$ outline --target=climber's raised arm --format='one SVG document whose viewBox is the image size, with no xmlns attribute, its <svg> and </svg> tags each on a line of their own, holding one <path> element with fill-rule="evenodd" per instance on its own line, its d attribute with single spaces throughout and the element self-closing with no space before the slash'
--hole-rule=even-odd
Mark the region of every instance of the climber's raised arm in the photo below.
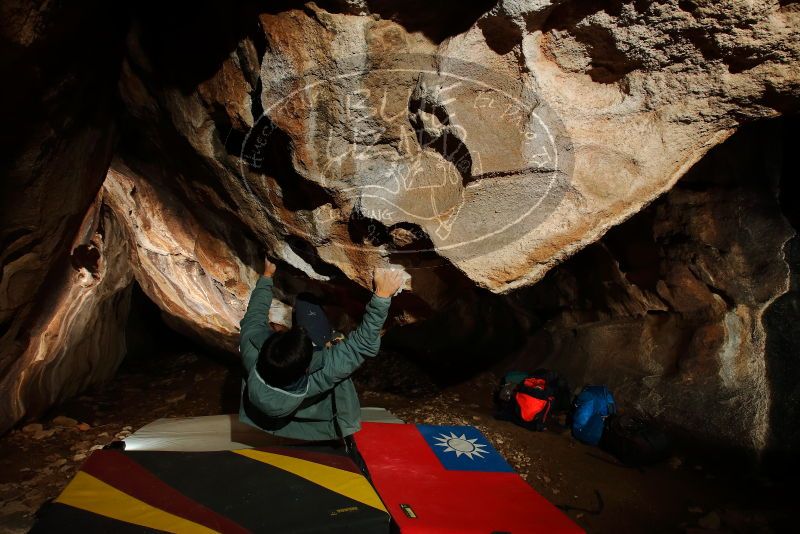
<svg viewBox="0 0 800 534">
<path fill-rule="evenodd" d="M 259 279 L 250 297 L 246 312 L 240 323 L 240 351 L 246 371 L 250 371 L 258 357 L 258 349 L 263 342 L 272 332 L 269 326 L 268 314 L 272 299 L 273 277 L 277 266 L 266 258 L 263 274 Z M 257 341 L 258 347 L 252 344 Z"/>
<path fill-rule="evenodd" d="M 380 346 L 380 331 L 387 317 L 392 296 L 399 290 L 403 283 L 402 271 L 387 269 L 376 269 L 374 275 L 375 292 L 368 304 L 361 322 L 357 328 L 347 336 L 345 340 L 325 350 L 324 365 L 321 369 L 309 375 L 309 386 L 308 395 L 313 395 L 327 391 L 341 381 L 349 377 L 363 362 L 365 357 L 373 357 L 378 353 Z"/>
</svg>

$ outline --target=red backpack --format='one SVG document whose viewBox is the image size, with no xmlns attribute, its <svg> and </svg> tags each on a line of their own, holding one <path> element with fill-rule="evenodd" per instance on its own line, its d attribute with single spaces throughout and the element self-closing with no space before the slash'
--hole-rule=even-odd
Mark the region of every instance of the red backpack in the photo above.
<svg viewBox="0 0 800 534">
<path fill-rule="evenodd" d="M 547 423 L 549 414 L 553 411 L 564 410 L 569 404 L 569 388 L 565 381 L 555 372 L 543 369 L 539 369 L 531 373 L 517 372 L 511 372 L 506 375 L 495 394 L 495 399 L 498 409 L 497 418 L 512 421 L 519 425 L 532 430 L 543 430 Z"/>
<path fill-rule="evenodd" d="M 546 423 L 552 405 L 555 400 L 555 392 L 548 386 L 547 382 L 544 378 L 534 377 L 530 377 L 522 381 L 517 387 L 514 397 L 519 424 L 537 430 L 543 429 Z"/>
</svg>

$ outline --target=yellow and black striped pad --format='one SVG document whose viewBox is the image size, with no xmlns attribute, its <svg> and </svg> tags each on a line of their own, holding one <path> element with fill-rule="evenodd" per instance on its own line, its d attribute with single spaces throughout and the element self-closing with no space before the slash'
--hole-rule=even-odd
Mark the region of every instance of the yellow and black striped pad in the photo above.
<svg viewBox="0 0 800 534">
<path fill-rule="evenodd" d="M 254 449 L 215 452 L 97 451 L 91 455 L 80 471 L 55 501 L 41 510 L 36 524 L 31 532 L 154 532 L 321 532 L 386 533 L 389 528 L 389 516 L 375 491 L 353 462 L 339 450 L 310 446 Z"/>
</svg>

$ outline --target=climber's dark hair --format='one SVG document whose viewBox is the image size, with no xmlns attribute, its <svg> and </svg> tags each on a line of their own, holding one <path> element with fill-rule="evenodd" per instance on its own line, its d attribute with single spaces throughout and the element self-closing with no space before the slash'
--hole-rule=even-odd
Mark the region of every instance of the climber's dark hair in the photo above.
<svg viewBox="0 0 800 534">
<path fill-rule="evenodd" d="M 268 338 L 261 348 L 256 366 L 257 372 L 266 383 L 274 387 L 283 388 L 296 382 L 306 373 L 312 359 L 313 347 L 311 339 L 302 327 L 294 327 L 287 331 L 275 333 Z"/>
</svg>

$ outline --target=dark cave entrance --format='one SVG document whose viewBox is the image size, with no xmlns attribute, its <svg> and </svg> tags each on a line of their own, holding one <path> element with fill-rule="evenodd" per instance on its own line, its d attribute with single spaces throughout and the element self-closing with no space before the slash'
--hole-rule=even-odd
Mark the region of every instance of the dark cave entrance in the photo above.
<svg viewBox="0 0 800 534">
<path fill-rule="evenodd" d="M 241 369 L 237 356 L 222 352 L 209 346 L 190 334 L 181 333 L 165 320 L 163 313 L 155 303 L 149 299 L 138 283 L 133 282 L 130 310 L 125 330 L 126 354 L 117 374 L 146 375 L 150 372 L 162 380 L 170 380 L 169 373 L 175 373 L 179 379 L 186 373 L 200 373 L 195 375 L 213 379 L 210 384 L 197 378 L 195 387 L 190 382 L 186 396 L 205 397 L 209 411 L 213 413 L 236 413 L 238 409 L 241 380 Z M 185 386 L 186 382 L 179 381 L 175 384 Z"/>
<path fill-rule="evenodd" d="M 179 333 L 168 325 L 164 320 L 161 311 L 155 303 L 149 299 L 138 283 L 134 282 L 132 287 L 131 304 L 125 335 L 126 339 L 126 360 L 135 360 L 160 357 L 158 355 L 174 353 L 181 351 L 204 350 L 205 349 L 190 338 Z"/>
<path fill-rule="evenodd" d="M 764 323 L 767 331 L 766 350 L 766 364 L 771 387 L 770 417 L 772 424 L 768 453 L 765 459 L 767 466 L 778 473 L 790 466 L 792 471 L 800 470 L 800 432 L 796 423 L 800 418 L 800 235 L 800 161 L 797 154 L 796 142 L 790 140 L 800 137 L 800 116 L 795 115 L 781 119 L 783 131 L 781 151 L 783 156 L 780 162 L 781 175 L 779 188 L 779 200 L 783 214 L 790 222 L 796 233 L 784 246 L 784 255 L 790 270 L 788 291 L 773 302 L 765 312 Z"/>
</svg>

